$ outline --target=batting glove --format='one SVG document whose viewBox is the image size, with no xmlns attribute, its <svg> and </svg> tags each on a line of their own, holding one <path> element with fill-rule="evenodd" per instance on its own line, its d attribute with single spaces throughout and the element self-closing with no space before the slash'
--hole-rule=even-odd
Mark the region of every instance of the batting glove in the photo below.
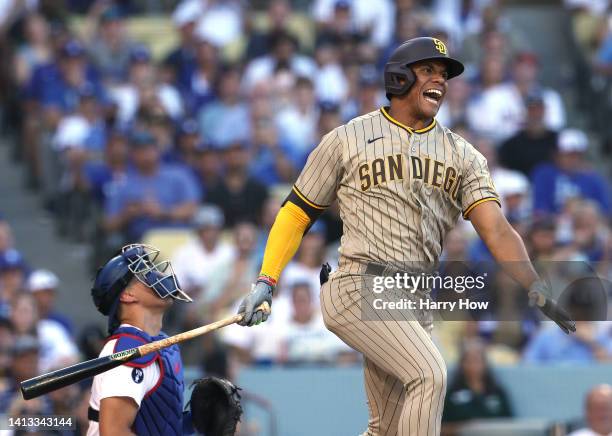
<svg viewBox="0 0 612 436">
<path fill-rule="evenodd" d="M 575 322 L 572 320 L 570 315 L 553 300 L 545 296 L 548 289 L 547 285 L 541 281 L 537 281 L 530 287 L 529 294 L 530 305 L 538 307 L 543 314 L 553 321 L 567 334 L 576 331 Z"/>
<path fill-rule="evenodd" d="M 266 301 L 271 307 L 274 288 L 275 290 L 276 281 L 270 277 L 264 276 L 260 276 L 252 288 L 251 292 L 244 298 L 239 307 L 238 314 L 244 313 L 242 320 L 237 324 L 244 326 L 251 326 L 259 324 L 267 320 L 269 313 L 262 310 L 255 310 Z"/>
</svg>

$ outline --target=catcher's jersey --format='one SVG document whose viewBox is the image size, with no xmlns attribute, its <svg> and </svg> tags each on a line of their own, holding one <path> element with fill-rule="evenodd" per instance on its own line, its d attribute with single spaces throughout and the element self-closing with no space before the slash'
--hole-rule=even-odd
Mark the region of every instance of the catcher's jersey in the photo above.
<svg viewBox="0 0 612 436">
<path fill-rule="evenodd" d="M 311 154 L 294 187 L 297 194 L 313 207 L 324 208 L 337 198 L 344 229 L 340 249 L 340 266 L 347 266 L 353 261 L 366 262 L 371 261 L 403 267 L 409 262 L 419 261 L 431 265 L 436 263 L 441 253 L 445 235 L 456 223 L 461 213 L 465 218 L 474 207 L 485 201 L 499 201 L 487 167 L 486 159 L 467 141 L 434 121 L 426 128 L 415 130 L 403 125 L 389 115 L 385 107 L 356 118 L 326 134 Z"/>
</svg>

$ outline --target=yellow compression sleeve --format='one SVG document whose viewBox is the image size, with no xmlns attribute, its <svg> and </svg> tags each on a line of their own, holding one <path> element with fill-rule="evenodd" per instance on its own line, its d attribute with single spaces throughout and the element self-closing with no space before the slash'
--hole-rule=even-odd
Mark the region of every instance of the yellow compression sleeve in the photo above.
<svg viewBox="0 0 612 436">
<path fill-rule="evenodd" d="M 277 281 L 283 269 L 295 254 L 300 244 L 305 231 L 310 223 L 310 219 L 306 213 L 298 206 L 288 200 L 280 210 L 270 231 L 265 250 L 261 272 L 261 274 L 272 278 Z"/>
</svg>

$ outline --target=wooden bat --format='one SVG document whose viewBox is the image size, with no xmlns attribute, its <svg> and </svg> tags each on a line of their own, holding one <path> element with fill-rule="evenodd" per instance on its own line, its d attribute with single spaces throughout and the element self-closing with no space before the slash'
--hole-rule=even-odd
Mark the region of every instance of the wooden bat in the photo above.
<svg viewBox="0 0 612 436">
<path fill-rule="evenodd" d="M 24 399 L 29 400 L 104 372 L 143 356 L 173 345 L 205 334 L 229 325 L 239 322 L 243 318 L 243 314 L 236 315 L 163 339 L 109 355 L 93 359 L 64 368 L 26 380 L 20 383 L 21 392 Z M 256 309 L 270 313 L 270 306 L 265 302 Z"/>
</svg>

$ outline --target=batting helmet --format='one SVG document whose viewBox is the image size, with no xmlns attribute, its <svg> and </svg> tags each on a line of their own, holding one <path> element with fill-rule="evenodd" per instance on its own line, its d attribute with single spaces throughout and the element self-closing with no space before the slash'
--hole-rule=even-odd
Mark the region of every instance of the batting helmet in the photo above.
<svg viewBox="0 0 612 436">
<path fill-rule="evenodd" d="M 193 300 L 181 290 L 170 262 L 166 261 L 155 263 L 160 251 L 156 248 L 142 244 L 131 244 L 123 247 L 119 254 L 110 259 L 105 265 L 98 269 L 91 292 L 94 303 L 98 311 L 109 318 L 109 334 L 117 325 L 116 315 L 119 304 L 119 296 L 134 277 L 153 290 L 162 299 L 167 297 L 188 302 Z"/>
<path fill-rule="evenodd" d="M 391 95 L 401 95 L 407 93 L 415 80 L 415 76 L 409 66 L 414 63 L 425 60 L 434 59 L 443 60 L 447 66 L 448 79 L 458 76 L 464 71 L 464 67 L 461 62 L 453 58 L 449 57 L 447 48 L 444 42 L 438 39 L 429 37 L 420 37 L 406 41 L 394 50 L 384 68 L 384 81 L 387 98 L 391 99 Z"/>
</svg>

